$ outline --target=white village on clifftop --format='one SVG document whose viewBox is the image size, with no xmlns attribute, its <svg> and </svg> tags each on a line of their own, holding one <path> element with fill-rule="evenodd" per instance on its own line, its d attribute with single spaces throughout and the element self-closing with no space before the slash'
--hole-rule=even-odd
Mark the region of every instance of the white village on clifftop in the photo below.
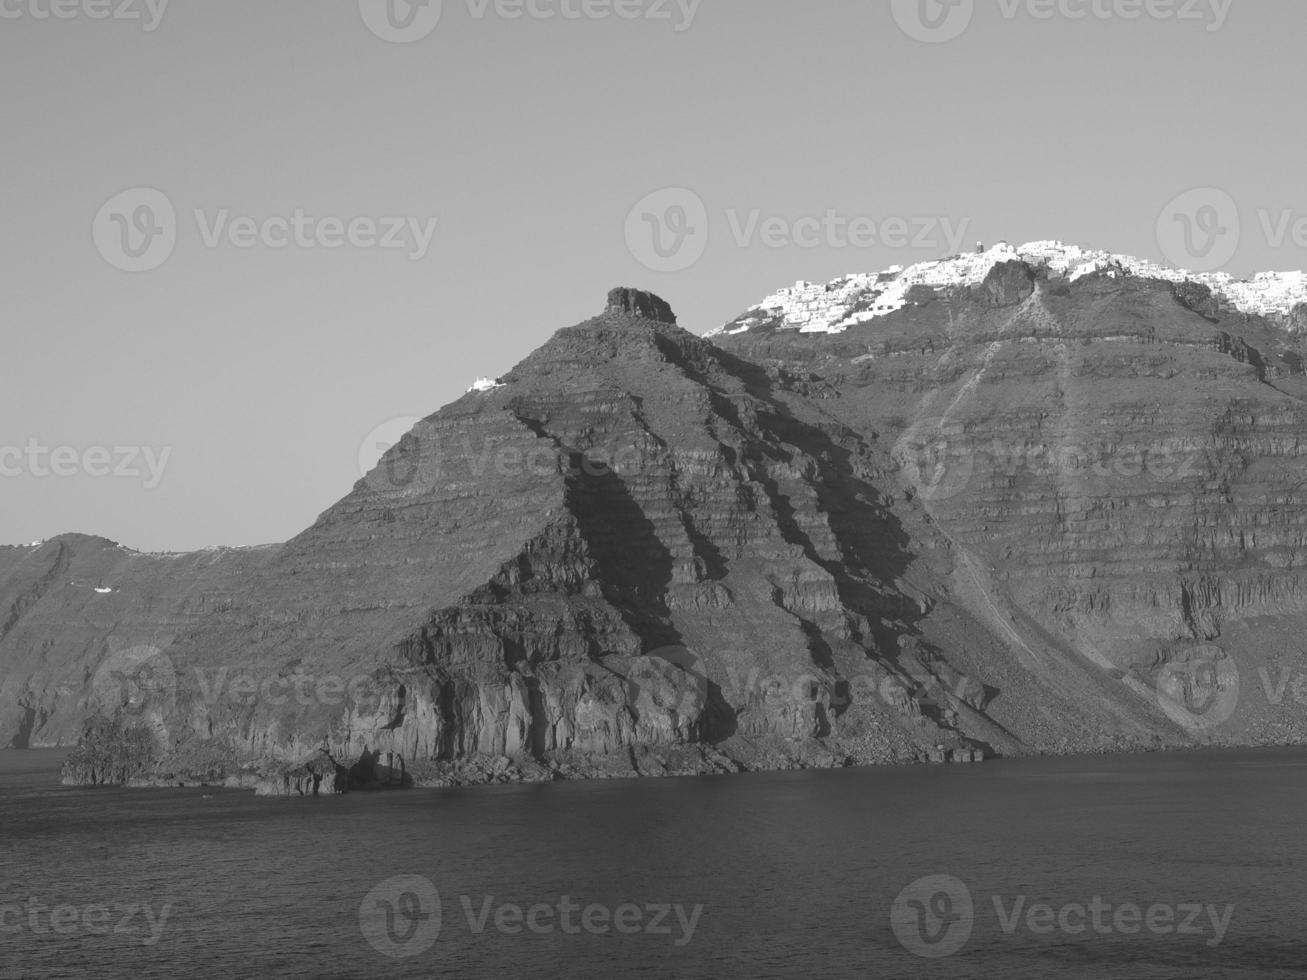
<svg viewBox="0 0 1307 980">
<path fill-rule="evenodd" d="M 892 313 L 905 305 L 907 292 L 914 286 L 947 287 L 979 284 L 997 263 L 1018 259 L 1074 280 L 1099 271 L 1179 282 L 1192 281 L 1206 286 L 1242 312 L 1260 315 L 1288 314 L 1298 304 L 1307 302 L 1307 272 L 1262 272 L 1242 281 L 1224 272 L 1197 273 L 1169 267 L 1130 256 L 1045 239 L 1014 247 L 1003 240 L 987 250 L 979 243 L 975 252 L 903 266 L 897 265 L 878 273 L 854 273 L 827 283 L 798 282 L 765 298 L 736 322 L 710 331 L 706 336 L 743 332 L 760 322 L 780 318 L 780 327 L 807 333 L 839 333 L 854 325 Z"/>
</svg>

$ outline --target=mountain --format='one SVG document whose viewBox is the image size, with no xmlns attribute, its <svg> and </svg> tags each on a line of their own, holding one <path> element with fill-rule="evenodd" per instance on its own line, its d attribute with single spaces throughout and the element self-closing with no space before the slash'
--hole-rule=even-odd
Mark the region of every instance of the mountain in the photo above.
<svg viewBox="0 0 1307 980">
<path fill-rule="evenodd" d="M 1035 242 L 817 286 L 802 284 L 765 300 L 713 336 L 722 347 L 761 365 L 777 364 L 819 376 L 840 393 L 827 407 L 844 425 L 893 441 L 903 495 L 919 500 L 956 559 L 949 586 L 956 601 L 988 621 L 1030 673 L 1060 674 L 1071 664 L 1120 680 L 1112 701 L 1167 694 L 1160 707 L 1192 735 L 1236 742 L 1290 741 L 1302 738 L 1307 661 L 1302 652 L 1304 482 L 1303 441 L 1307 384 L 1302 361 L 1307 292 L 1302 273 L 1263 274 L 1245 282 L 1222 275 L 1198 275 L 1054 242 Z M 1001 689 L 991 664 L 971 664 L 973 672 Z"/>
<path fill-rule="evenodd" d="M 142 557 L 97 539 L 70 537 L 0 553 L 0 729 L 14 745 L 65 744 L 88 717 L 93 720 L 66 771 L 70 782 L 221 779 L 275 793 L 398 779 L 429 783 L 734 770 L 1300 740 L 1307 663 L 1294 644 L 1306 623 L 1302 557 L 1303 310 L 1293 275 L 1216 281 L 1054 243 L 1033 243 L 780 292 L 706 339 L 680 328 L 666 302 L 638 290 L 614 289 L 600 316 L 561 331 L 502 378 L 480 384 L 418 425 L 312 527 L 278 548 Z"/>
<path fill-rule="evenodd" d="M 131 551 L 105 539 L 75 533 L 25 546 L 0 548 L 0 746 L 20 748 L 75 744 L 88 713 L 93 711 L 97 672 L 101 666 L 130 665 L 147 646 L 167 649 L 180 633 L 220 608 L 240 581 L 271 554 L 273 548 L 217 549 L 189 554 L 144 554 Z"/>
</svg>

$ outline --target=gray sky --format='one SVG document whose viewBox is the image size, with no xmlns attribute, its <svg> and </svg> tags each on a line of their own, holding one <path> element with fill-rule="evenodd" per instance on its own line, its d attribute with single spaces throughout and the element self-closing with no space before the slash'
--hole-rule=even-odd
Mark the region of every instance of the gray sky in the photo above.
<svg viewBox="0 0 1307 980">
<path fill-rule="evenodd" d="M 720 324 L 780 286 L 935 257 L 959 242 L 1055 238 L 1166 261 L 1157 226 L 1170 201 L 1193 187 L 1214 188 L 1238 213 L 1232 272 L 1307 266 L 1293 223 L 1307 217 L 1301 124 L 1307 4 L 1275 1 L 983 0 L 950 8 L 919 0 L 667 0 L 449 0 L 421 9 L 374 0 L 171 0 L 7 0 L 0 0 L 0 80 L 5 176 L 0 188 L 4 347 L 0 410 L 0 542 L 18 543 L 73 530 L 102 534 L 144 551 L 285 540 L 351 487 L 379 427 L 436 410 L 480 376 L 502 373 L 558 329 L 598 312 L 609 286 L 638 285 L 661 293 L 695 333 Z M 897 218 L 922 247 L 896 242 Z M 659 220 L 662 253 L 650 247 Z"/>
</svg>

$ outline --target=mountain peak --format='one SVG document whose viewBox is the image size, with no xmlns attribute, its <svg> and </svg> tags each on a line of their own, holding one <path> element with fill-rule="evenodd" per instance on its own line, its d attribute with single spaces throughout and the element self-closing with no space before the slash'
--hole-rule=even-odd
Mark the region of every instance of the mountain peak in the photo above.
<svg viewBox="0 0 1307 980">
<path fill-rule="evenodd" d="M 676 325 L 676 317 L 668 303 L 653 293 L 628 287 L 617 287 L 609 291 L 605 313 L 616 313 L 642 317 L 663 323 Z"/>
<path fill-rule="evenodd" d="M 770 295 L 729 324 L 709 332 L 706 336 L 744 332 L 761 323 L 775 323 L 778 329 L 796 329 L 803 333 L 839 333 L 854 325 L 891 314 L 909 304 L 908 293 L 916 286 L 943 288 L 980 285 L 996 266 L 1013 260 L 1072 281 L 1094 273 L 1166 280 L 1175 283 L 1199 283 L 1241 313 L 1291 319 L 1296 308 L 1307 302 L 1307 272 L 1262 272 L 1244 281 L 1224 272 L 1203 273 L 1169 267 L 1131 256 L 1046 239 L 1013 246 L 1003 240 L 988 249 L 978 244 L 977 250 L 905 266 L 896 265 L 877 273 L 855 273 L 824 283 L 799 282 Z"/>
</svg>

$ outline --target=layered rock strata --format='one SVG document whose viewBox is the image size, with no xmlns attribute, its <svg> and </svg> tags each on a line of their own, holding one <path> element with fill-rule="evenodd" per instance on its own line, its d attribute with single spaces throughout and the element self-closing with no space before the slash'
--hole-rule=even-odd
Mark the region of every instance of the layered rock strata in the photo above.
<svg viewBox="0 0 1307 980">
<path fill-rule="evenodd" d="M 559 332 L 495 384 L 477 388 L 420 423 L 314 525 L 281 547 L 185 556 L 139 556 L 99 540 L 73 537 L 0 553 L 0 602 L 8 609 L 0 706 L 11 744 L 67 744 L 96 717 L 68 779 L 224 782 L 291 794 L 398 785 L 711 772 L 904 761 L 971 761 L 997 755 L 1299 740 L 1305 732 L 1292 674 L 1307 667 L 1293 643 L 1307 613 L 1303 576 L 1303 350 L 1283 322 L 1242 311 L 1202 282 L 1143 277 L 1118 266 L 1072 271 L 1008 255 L 968 281 L 913 284 L 898 309 L 818 335 L 750 314 L 710 341 L 682 330 L 664 301 L 634 289 L 613 290 L 600 316 Z M 94 580 L 121 604 L 108 617 L 81 585 Z"/>
</svg>

